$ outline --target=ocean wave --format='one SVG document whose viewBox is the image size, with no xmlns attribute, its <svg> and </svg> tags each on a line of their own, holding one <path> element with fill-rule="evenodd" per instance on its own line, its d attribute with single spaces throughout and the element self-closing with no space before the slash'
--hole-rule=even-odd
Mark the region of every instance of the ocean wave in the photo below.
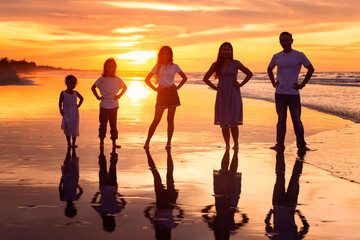
<svg viewBox="0 0 360 240">
<path fill-rule="evenodd" d="M 359 123 L 360 123 L 360 99 L 358 96 L 358 87 L 347 86 L 319 85 L 314 84 L 312 85 L 308 85 L 300 91 L 302 106 L 315 110 L 333 115 Z M 275 90 L 270 83 L 262 83 L 250 82 L 241 89 L 243 97 L 259 99 L 274 102 L 274 94 Z"/>
<path fill-rule="evenodd" d="M 360 122 L 360 98 L 358 97 L 358 93 L 360 85 L 360 72 L 338 72 L 322 73 L 320 72 L 315 74 L 306 87 L 300 90 L 302 105 L 308 108 L 322 112 L 338 116 L 342 118 L 351 120 L 358 123 Z M 274 102 L 274 94 L 275 90 L 272 86 L 266 72 L 254 73 L 254 77 L 243 87 L 241 88 L 242 96 L 244 97 L 264 100 Z M 203 73 L 188 73 L 188 83 L 195 84 L 205 84 L 202 80 L 203 76 Z M 298 79 L 303 79 L 305 74 L 306 73 L 301 73 Z M 243 78 L 241 72 L 238 77 L 239 81 Z M 212 81 L 216 84 L 217 80 L 212 79 Z"/>
</svg>

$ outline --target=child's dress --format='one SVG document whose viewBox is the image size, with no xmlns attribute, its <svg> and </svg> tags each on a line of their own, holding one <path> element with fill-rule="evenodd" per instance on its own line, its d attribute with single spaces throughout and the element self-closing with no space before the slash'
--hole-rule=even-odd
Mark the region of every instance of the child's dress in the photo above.
<svg viewBox="0 0 360 240">
<path fill-rule="evenodd" d="M 66 91 L 62 91 L 64 97 L 63 104 L 64 116 L 63 116 L 61 128 L 64 132 L 66 136 L 75 137 L 79 136 L 79 111 L 77 107 L 77 93 L 75 90 L 72 95 L 68 94 Z"/>
</svg>

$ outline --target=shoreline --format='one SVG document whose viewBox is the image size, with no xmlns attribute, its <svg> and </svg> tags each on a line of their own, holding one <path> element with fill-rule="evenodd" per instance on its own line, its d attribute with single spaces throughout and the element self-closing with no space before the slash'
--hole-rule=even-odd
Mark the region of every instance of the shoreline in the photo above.
<svg viewBox="0 0 360 240">
<path fill-rule="evenodd" d="M 333 111 L 327 111 L 318 107 L 312 106 L 308 104 L 304 103 L 301 103 L 301 106 L 309 109 L 314 110 L 318 112 L 327 114 L 341 118 L 345 120 L 347 120 L 351 121 L 356 124 L 360 123 L 360 120 L 355 119 L 357 118 L 352 118 L 344 114 L 341 114 L 337 112 Z M 249 96 L 243 96 L 243 98 L 253 99 L 266 101 L 267 102 L 275 103 L 275 101 L 268 98 L 257 97 Z"/>
<path fill-rule="evenodd" d="M 302 105 L 302 107 L 335 117 L 338 117 L 344 120 L 351 121 L 351 123 L 347 124 L 343 127 L 324 131 L 312 134 L 306 137 L 305 138 L 311 150 L 307 154 L 308 158 L 316 159 L 314 164 L 314 160 L 304 162 L 308 164 L 330 173 L 334 177 L 345 180 L 352 183 L 360 184 L 360 167 L 357 166 L 357 159 L 360 159 L 360 147 L 356 146 L 356 142 L 360 143 L 360 126 L 359 122 L 356 122 L 351 119 L 347 119 L 342 116 L 310 107 L 306 105 Z M 354 147 L 351 143 L 339 146 L 340 145 L 337 141 L 338 146 L 331 146 L 333 139 L 345 139 L 349 137 L 349 134 L 354 137 L 359 136 L 359 137 L 354 140 Z M 346 157 L 340 162 L 344 165 L 339 166 L 336 157 L 343 152 L 350 152 L 354 153 L 350 156 Z M 243 98 L 259 100 L 274 103 L 275 102 L 265 98 L 243 97 Z M 347 171 L 348 173 L 350 168 L 355 173 L 350 173 L 351 177 L 346 174 L 342 175 L 340 174 L 344 172 L 338 172 L 340 168 Z M 296 140 L 289 145 L 290 148 L 296 149 Z M 318 158 L 327 158 L 329 160 L 326 165 Z M 357 132 L 349 133 L 348 129 L 352 129 Z M 329 146 L 322 146 L 327 140 Z M 320 151 L 326 152 L 323 155 Z M 289 128 L 288 131 L 293 129 Z"/>
<path fill-rule="evenodd" d="M 308 158 L 312 158 L 312 160 L 304 162 L 328 172 L 333 176 L 347 181 L 353 183 L 360 184 L 360 168 L 358 162 L 360 158 L 360 148 L 358 144 L 360 141 L 360 124 L 354 123 L 341 128 L 322 132 L 306 137 L 309 146 L 312 150 L 307 153 Z M 292 147 L 296 146 L 296 143 L 292 143 Z"/>
</svg>

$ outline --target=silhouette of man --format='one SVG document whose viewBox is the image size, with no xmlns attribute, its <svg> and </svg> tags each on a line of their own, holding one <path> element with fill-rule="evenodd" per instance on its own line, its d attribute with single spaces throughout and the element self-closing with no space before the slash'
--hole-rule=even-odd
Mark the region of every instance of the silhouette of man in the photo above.
<svg viewBox="0 0 360 240">
<path fill-rule="evenodd" d="M 305 87 L 305 86 L 311 78 L 314 71 L 314 69 L 311 63 L 303 53 L 292 49 L 293 39 L 291 34 L 287 32 L 282 32 L 280 35 L 280 43 L 283 49 L 284 50 L 274 55 L 273 56 L 267 70 L 270 79 L 274 88 L 276 88 L 275 95 L 276 110 L 278 116 L 276 145 L 270 148 L 276 151 L 280 151 L 285 149 L 285 145 L 284 145 L 286 130 L 287 108 L 289 107 L 297 142 L 297 146 L 299 150 L 308 150 L 304 137 L 304 128 L 300 118 L 301 112 L 301 107 L 299 90 Z M 308 69 L 303 81 L 299 85 L 298 81 L 298 77 L 302 66 Z M 277 66 L 277 78 L 276 81 L 273 72 L 274 67 Z"/>
</svg>

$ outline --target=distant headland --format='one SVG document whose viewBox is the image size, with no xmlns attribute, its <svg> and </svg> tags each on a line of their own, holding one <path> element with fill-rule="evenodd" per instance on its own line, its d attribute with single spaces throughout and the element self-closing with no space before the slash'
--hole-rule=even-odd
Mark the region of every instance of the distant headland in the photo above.
<svg viewBox="0 0 360 240">
<path fill-rule="evenodd" d="M 14 71 L 24 73 L 29 72 L 43 70 L 62 70 L 64 69 L 60 68 L 44 65 L 38 65 L 34 62 L 29 62 L 24 59 L 19 61 L 15 60 L 9 59 L 6 57 L 1 57 L 0 62 L 0 72 L 5 71 L 12 70 L 16 70 Z"/>
<path fill-rule="evenodd" d="M 0 86 L 17 85 L 35 85 L 34 81 L 23 77 L 19 77 L 18 73 L 29 73 L 37 71 L 65 70 L 63 69 L 50 66 L 45 66 L 39 65 L 39 67 L 36 63 L 32 62 L 29 62 L 24 59 L 19 61 L 13 60 L 11 60 L 6 57 L 2 57 L 0 60 Z"/>
</svg>

